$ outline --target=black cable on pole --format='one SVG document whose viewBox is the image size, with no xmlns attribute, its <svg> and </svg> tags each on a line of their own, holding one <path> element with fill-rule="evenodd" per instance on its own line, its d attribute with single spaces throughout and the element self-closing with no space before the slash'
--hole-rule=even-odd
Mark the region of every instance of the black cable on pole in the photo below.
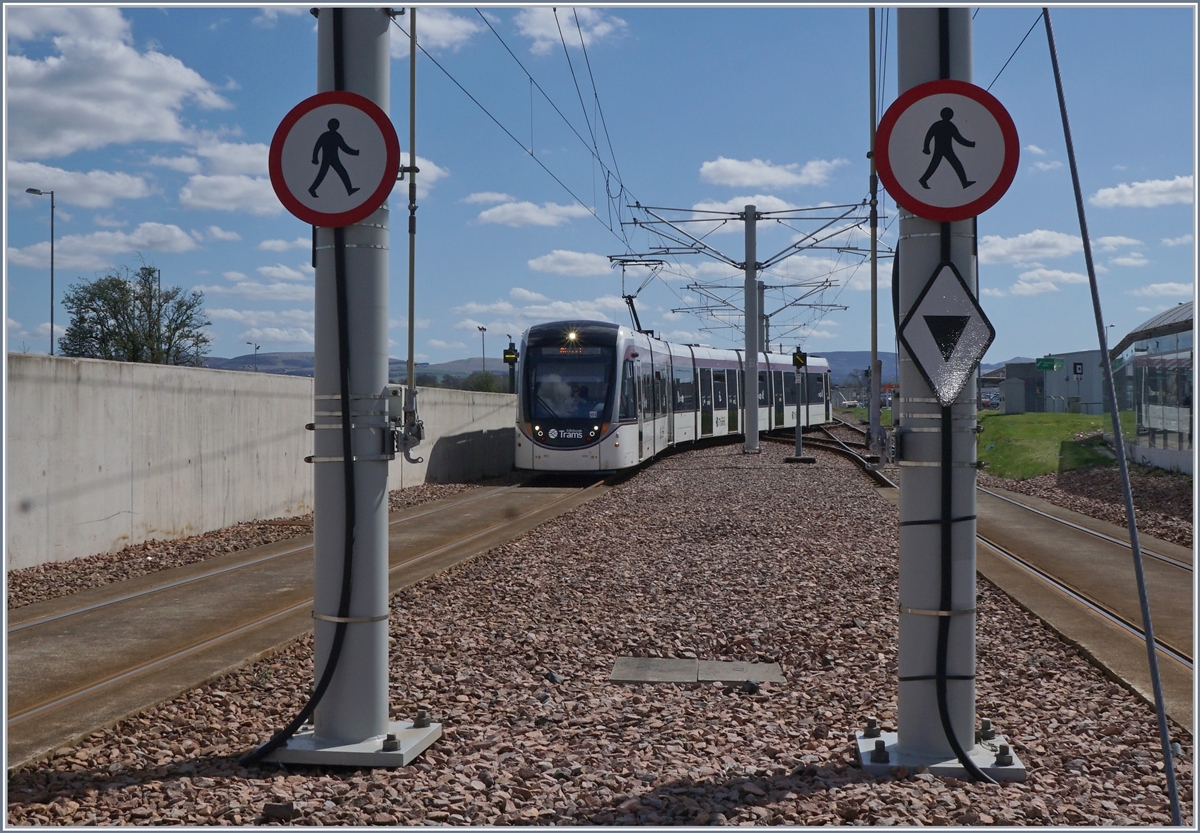
<svg viewBox="0 0 1200 833">
<path fill-rule="evenodd" d="M 952 610 L 952 530 L 953 526 L 952 499 L 953 473 L 952 406 L 943 406 L 941 417 L 941 584 L 941 597 L 936 654 L 935 682 L 937 703 L 944 734 L 956 758 L 973 780 L 992 784 L 997 783 L 981 770 L 964 750 L 954 731 L 948 706 L 948 666 L 949 634 Z M 939 8 L 939 72 L 942 79 L 950 79 L 950 17 L 948 8 Z M 940 259 L 943 264 L 952 263 L 952 245 L 951 222 L 940 222 Z"/>
<path fill-rule="evenodd" d="M 1103 319 L 1080 182 L 1068 117 L 1049 9 L 1044 7 L 1042 12 L 1049 48 L 1064 134 L 1092 299 L 1104 373 L 1105 395 L 1111 410 L 1116 453 L 1124 494 L 1124 499 L 1150 672 L 1173 824 L 1183 826 L 1162 690 L 1143 566 L 1117 403 L 1111 363 L 1108 354 L 1106 328 Z"/>
<path fill-rule="evenodd" d="M 322 674 L 308 701 L 288 725 L 276 733 L 265 743 L 243 757 L 239 762 L 244 766 L 255 764 L 286 743 L 313 714 L 331 683 L 343 647 L 351 599 L 353 554 L 355 535 L 356 501 L 350 403 L 348 299 L 345 254 L 346 248 L 344 227 L 336 227 L 334 231 L 335 277 L 339 358 L 339 371 L 345 507 L 343 570 L 337 620 L 329 655 Z M 334 77 L 336 90 L 345 90 L 342 19 L 342 8 L 333 8 L 332 24 Z"/>
</svg>

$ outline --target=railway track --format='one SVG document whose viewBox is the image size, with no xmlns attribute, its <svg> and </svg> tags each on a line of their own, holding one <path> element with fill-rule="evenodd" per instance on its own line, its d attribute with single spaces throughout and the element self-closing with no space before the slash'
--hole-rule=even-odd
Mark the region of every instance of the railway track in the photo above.
<svg viewBox="0 0 1200 833">
<path fill-rule="evenodd" d="M 978 501 L 977 539 L 994 555 L 1102 619 L 1144 642 L 1145 637 L 1138 603 L 1132 582 L 1130 542 L 1100 528 L 1099 521 L 1089 525 L 1067 517 L 1065 512 L 1052 513 L 1033 506 L 1014 495 L 980 487 Z M 1161 658 L 1179 664 L 1190 674 L 1193 669 L 1192 595 L 1193 565 L 1190 551 L 1164 543 L 1154 546 L 1173 547 L 1170 553 L 1141 546 L 1155 626 L 1155 642 Z M 821 437 L 804 437 L 804 445 L 829 450 L 854 460 L 882 486 L 899 488 L 881 472 L 872 468 L 864 455 L 866 442 L 846 441 L 821 425 Z M 839 420 L 841 426 L 865 437 L 865 431 Z"/>
<path fill-rule="evenodd" d="M 286 541 L 12 610 L 8 627 L 8 764 L 10 769 L 262 656 L 311 630 L 313 544 L 310 537 Z M 389 591 L 393 593 L 510 539 L 601 494 L 618 479 L 608 478 L 580 486 L 577 479 L 564 485 L 526 485 L 486 489 L 398 513 L 389 522 Z"/>
</svg>

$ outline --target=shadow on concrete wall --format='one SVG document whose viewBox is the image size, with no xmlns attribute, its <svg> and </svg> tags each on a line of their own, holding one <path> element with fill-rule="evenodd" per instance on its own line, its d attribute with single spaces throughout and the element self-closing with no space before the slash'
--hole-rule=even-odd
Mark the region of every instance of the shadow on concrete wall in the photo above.
<svg viewBox="0 0 1200 833">
<path fill-rule="evenodd" d="M 512 470 L 515 457 L 515 426 L 499 429 L 468 432 L 440 438 L 434 444 L 429 454 L 425 482 L 432 483 L 452 483 L 469 482 L 505 474 Z"/>
</svg>

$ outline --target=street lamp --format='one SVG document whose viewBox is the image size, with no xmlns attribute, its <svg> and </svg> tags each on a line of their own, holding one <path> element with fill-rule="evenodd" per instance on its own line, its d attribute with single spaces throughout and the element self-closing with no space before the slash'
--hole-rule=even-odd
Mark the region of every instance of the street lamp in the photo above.
<svg viewBox="0 0 1200 833">
<path fill-rule="evenodd" d="M 486 327 L 477 324 L 477 328 L 481 334 L 481 351 L 482 369 L 485 374 L 486 372 L 486 354 L 485 339 Z"/>
<path fill-rule="evenodd" d="M 54 308 L 55 304 L 54 283 L 54 226 L 55 204 L 53 190 L 45 191 L 33 188 L 27 188 L 26 192 L 33 195 L 49 195 L 51 204 L 50 239 L 50 355 L 54 356 Z"/>
<path fill-rule="evenodd" d="M 248 341 L 246 344 L 252 346 L 254 350 L 254 372 L 257 373 L 257 354 L 260 347 L 261 346 L 256 343 Z"/>
</svg>

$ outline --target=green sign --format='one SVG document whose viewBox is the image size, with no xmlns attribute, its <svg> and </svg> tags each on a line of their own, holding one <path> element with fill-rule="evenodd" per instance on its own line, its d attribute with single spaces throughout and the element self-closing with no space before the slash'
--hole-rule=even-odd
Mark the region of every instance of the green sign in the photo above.
<svg viewBox="0 0 1200 833">
<path fill-rule="evenodd" d="M 1048 358 L 1040 358 L 1036 360 L 1036 369 L 1039 371 L 1058 371 L 1064 369 L 1064 359 Z"/>
</svg>

